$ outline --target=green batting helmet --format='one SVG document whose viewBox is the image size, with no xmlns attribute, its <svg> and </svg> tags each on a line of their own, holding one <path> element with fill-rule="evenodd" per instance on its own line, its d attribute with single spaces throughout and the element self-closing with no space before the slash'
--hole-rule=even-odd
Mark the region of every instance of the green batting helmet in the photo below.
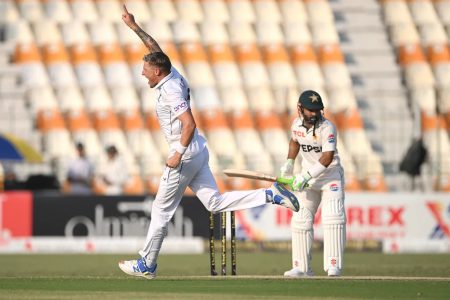
<svg viewBox="0 0 450 300">
<path fill-rule="evenodd" d="M 318 93 L 312 90 L 305 90 L 300 96 L 298 101 L 301 106 L 309 110 L 322 110 L 324 107 L 321 97 Z"/>
</svg>

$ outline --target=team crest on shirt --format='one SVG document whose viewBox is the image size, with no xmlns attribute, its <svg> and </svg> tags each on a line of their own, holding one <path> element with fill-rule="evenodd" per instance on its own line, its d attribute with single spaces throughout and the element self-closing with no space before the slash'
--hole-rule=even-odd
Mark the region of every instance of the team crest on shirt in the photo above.
<svg viewBox="0 0 450 300">
<path fill-rule="evenodd" d="M 338 185 L 334 183 L 335 184 L 331 184 L 330 186 L 330 190 L 334 192 L 339 190 L 339 186 Z"/>
<path fill-rule="evenodd" d="M 328 143 L 334 143 L 335 142 L 335 138 L 334 134 L 330 134 L 327 139 L 328 139 Z"/>
</svg>

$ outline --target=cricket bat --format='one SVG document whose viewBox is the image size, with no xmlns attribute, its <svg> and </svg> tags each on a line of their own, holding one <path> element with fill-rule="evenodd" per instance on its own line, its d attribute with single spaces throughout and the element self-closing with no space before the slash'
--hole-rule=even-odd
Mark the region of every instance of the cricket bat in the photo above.
<svg viewBox="0 0 450 300">
<path fill-rule="evenodd" d="M 238 177 L 252 179 L 267 181 L 274 182 L 278 182 L 284 184 L 290 184 L 293 182 L 293 178 L 288 178 L 278 177 L 266 174 L 259 172 L 247 170 L 231 169 L 226 169 L 223 171 L 227 176 L 232 177 Z"/>
</svg>

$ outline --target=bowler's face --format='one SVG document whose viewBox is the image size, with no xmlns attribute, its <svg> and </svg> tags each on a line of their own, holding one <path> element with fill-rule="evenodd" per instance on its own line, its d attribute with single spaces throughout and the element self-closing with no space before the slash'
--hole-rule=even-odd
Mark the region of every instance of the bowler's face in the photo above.
<svg viewBox="0 0 450 300">
<path fill-rule="evenodd" d="M 147 62 L 144 62 L 142 73 L 143 76 L 148 79 L 148 83 L 150 87 L 151 88 L 155 87 L 159 81 L 158 76 L 158 75 L 160 71 L 157 67 Z"/>
</svg>

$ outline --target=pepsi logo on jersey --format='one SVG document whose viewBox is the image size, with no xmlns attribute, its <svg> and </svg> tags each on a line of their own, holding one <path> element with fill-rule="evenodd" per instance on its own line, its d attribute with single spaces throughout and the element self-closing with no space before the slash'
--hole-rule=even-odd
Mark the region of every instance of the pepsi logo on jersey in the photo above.
<svg viewBox="0 0 450 300">
<path fill-rule="evenodd" d="M 328 143 L 334 143 L 335 142 L 335 138 L 334 134 L 330 134 L 328 137 Z"/>
<path fill-rule="evenodd" d="M 314 146 L 302 144 L 300 146 L 303 152 L 309 152 L 313 151 L 317 153 L 322 152 L 322 147 L 316 146 Z"/>
<path fill-rule="evenodd" d="M 330 190 L 333 191 L 338 191 L 339 190 L 339 186 L 338 185 L 334 183 L 335 184 L 331 184 L 330 186 Z"/>
</svg>

